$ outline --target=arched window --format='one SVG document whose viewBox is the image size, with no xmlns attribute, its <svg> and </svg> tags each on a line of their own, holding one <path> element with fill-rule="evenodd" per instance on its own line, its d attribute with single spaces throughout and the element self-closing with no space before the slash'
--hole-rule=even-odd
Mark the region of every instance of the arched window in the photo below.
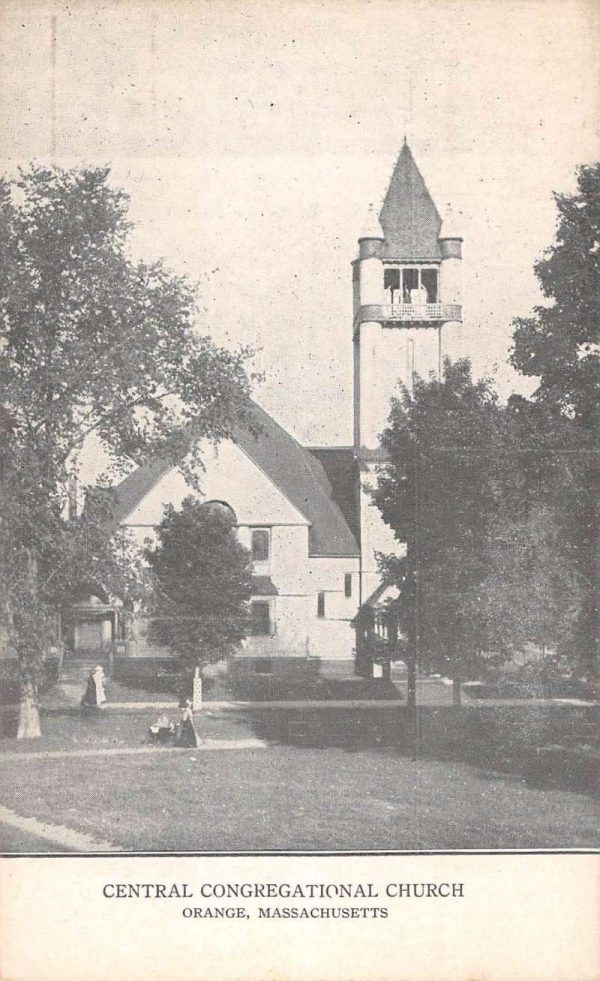
<svg viewBox="0 0 600 981">
<path fill-rule="evenodd" d="M 233 508 L 225 501 L 213 499 L 202 503 L 202 506 L 210 511 L 226 515 L 230 518 L 232 525 L 237 525 L 237 516 Z"/>
</svg>

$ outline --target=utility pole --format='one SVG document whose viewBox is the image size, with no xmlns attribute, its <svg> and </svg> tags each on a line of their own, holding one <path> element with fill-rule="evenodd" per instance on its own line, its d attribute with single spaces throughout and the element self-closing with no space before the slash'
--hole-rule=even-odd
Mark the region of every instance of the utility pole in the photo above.
<svg viewBox="0 0 600 981">
<path fill-rule="evenodd" d="M 414 497 L 413 528 L 407 544 L 407 567 L 409 590 L 409 601 L 412 607 L 408 621 L 407 668 L 407 707 L 410 737 L 413 751 L 413 760 L 418 759 L 418 741 L 417 672 L 420 654 L 420 578 L 419 574 L 420 558 L 419 550 L 420 542 L 419 530 L 420 526 L 420 455 L 418 421 L 418 411 L 413 398 L 414 388 L 414 364 L 411 365 L 410 392 L 415 424 L 413 455 L 413 485 Z"/>
</svg>

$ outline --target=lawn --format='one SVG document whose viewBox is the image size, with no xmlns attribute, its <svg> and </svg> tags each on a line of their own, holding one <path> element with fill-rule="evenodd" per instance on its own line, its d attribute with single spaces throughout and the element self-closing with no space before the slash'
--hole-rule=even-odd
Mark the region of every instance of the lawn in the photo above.
<svg viewBox="0 0 600 981">
<path fill-rule="evenodd" d="M 566 791 L 530 789 L 519 779 L 477 769 L 464 763 L 433 760 L 413 762 L 392 747 L 347 749 L 339 746 L 316 747 L 270 743 L 263 749 L 213 751 L 182 750 L 163 754 L 151 751 L 137 756 L 104 756 L 19 759 L 23 752 L 140 745 L 145 740 L 148 712 L 86 719 L 78 715 L 44 719 L 45 737 L 33 743 L 0 742 L 0 751 L 17 751 L 2 763 L 0 802 L 17 813 L 98 836 L 128 850 L 324 850 L 597 847 L 598 807 L 591 797 Z M 208 738 L 233 739 L 255 735 L 253 728 L 240 718 L 215 714 L 201 719 L 202 735 Z M 9 832 L 3 840 L 4 851 L 19 850 L 18 837 Z"/>
</svg>

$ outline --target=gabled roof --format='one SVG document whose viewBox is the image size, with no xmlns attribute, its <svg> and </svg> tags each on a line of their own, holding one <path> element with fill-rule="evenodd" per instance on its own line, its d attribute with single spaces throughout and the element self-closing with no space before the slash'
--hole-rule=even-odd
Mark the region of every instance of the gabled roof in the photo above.
<svg viewBox="0 0 600 981">
<path fill-rule="evenodd" d="M 332 486 L 319 460 L 308 450 L 304 448 L 256 403 L 252 403 L 252 415 L 258 433 L 254 434 L 246 426 L 236 426 L 233 435 L 234 441 L 271 480 L 287 498 L 309 521 L 309 554 L 315 556 L 357 556 L 359 552 L 357 542 L 334 497 Z M 123 522 L 143 498 L 174 465 L 171 460 L 155 459 L 139 467 L 121 482 L 116 489 L 117 501 L 116 518 L 118 522 Z"/>
<path fill-rule="evenodd" d="M 386 260 L 438 261 L 441 257 L 438 237 L 441 226 L 441 218 L 405 140 L 392 176 L 379 217 L 385 237 L 382 256 Z"/>
<path fill-rule="evenodd" d="M 360 519 L 358 493 L 359 469 L 353 447 L 311 447 L 308 451 L 318 460 L 325 472 L 331 486 L 333 497 L 356 540 L 360 542 Z"/>
<path fill-rule="evenodd" d="M 234 433 L 234 440 L 270 478 L 310 523 L 309 534 L 309 554 L 326 556 L 357 556 L 359 552 L 356 540 L 334 498 L 332 486 L 320 462 L 310 451 L 303 447 L 259 406 L 254 402 L 253 415 L 259 429 L 258 435 L 253 435 L 247 428 L 238 427 Z"/>
<path fill-rule="evenodd" d="M 379 585 L 363 603 L 363 605 L 373 608 L 377 607 L 381 600 L 390 600 L 394 601 L 399 598 L 400 592 L 397 586 L 383 580 Z M 384 595 L 389 591 L 391 591 L 390 596 Z"/>
<path fill-rule="evenodd" d="M 124 521 L 165 474 L 174 467 L 173 461 L 158 457 L 148 461 L 134 470 L 115 488 L 116 500 L 114 519 L 118 525 Z"/>
</svg>

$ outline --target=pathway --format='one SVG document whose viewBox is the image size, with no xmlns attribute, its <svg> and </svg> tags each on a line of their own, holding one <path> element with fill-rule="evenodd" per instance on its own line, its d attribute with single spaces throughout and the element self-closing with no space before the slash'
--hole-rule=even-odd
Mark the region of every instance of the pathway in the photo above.
<svg viewBox="0 0 600 981">
<path fill-rule="evenodd" d="M 53 750 L 22 752 L 6 752 L 0 753 L 0 762 L 12 762 L 36 759 L 54 759 L 96 756 L 141 755 L 149 753 L 155 754 L 174 753 L 180 755 L 186 748 L 190 753 L 225 750 L 262 749 L 267 745 L 263 740 L 251 738 L 245 739 L 219 740 L 202 740 L 199 747 L 158 746 L 151 745 L 132 747 L 93 747 L 68 750 Z"/>
<path fill-rule="evenodd" d="M 89 852 L 112 852 L 122 850 L 117 846 L 99 838 L 57 825 L 49 824 L 30 817 L 24 817 L 5 807 L 0 806 L 0 823 L 26 835 L 33 835 L 37 840 L 42 839 L 56 845 L 61 846 L 63 850 Z M 57 851 L 53 848 L 48 850 Z"/>
</svg>

